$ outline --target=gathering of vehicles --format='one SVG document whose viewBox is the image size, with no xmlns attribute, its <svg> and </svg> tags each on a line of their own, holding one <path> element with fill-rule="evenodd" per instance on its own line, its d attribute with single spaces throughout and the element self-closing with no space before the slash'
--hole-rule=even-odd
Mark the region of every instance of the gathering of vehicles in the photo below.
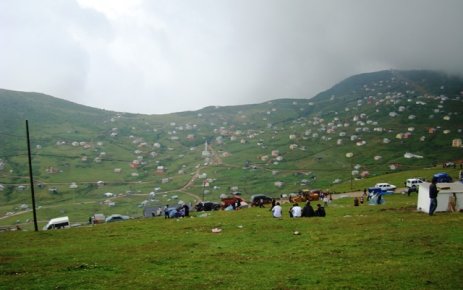
<svg viewBox="0 0 463 290">
<path fill-rule="evenodd" d="M 388 183 L 376 183 L 375 186 L 368 188 L 368 196 L 371 197 L 378 194 L 390 194 L 394 193 L 397 188 L 396 186 Z M 404 182 L 405 188 L 405 192 L 410 196 L 411 193 L 415 192 L 417 193 L 419 189 L 419 186 L 425 182 L 425 179 L 421 177 L 412 177 L 414 178 L 409 178 Z M 453 182 L 453 178 L 447 173 L 443 172 L 433 174 L 432 179 L 436 180 L 437 183 L 449 183 Z M 460 181 L 463 181 L 463 176 L 460 176 Z M 462 175 L 461 171 L 459 175 Z"/>
<path fill-rule="evenodd" d="M 131 218 L 128 216 L 117 214 L 113 214 L 107 217 L 102 214 L 95 214 L 89 218 L 89 224 L 100 224 L 113 222 L 120 221 L 128 220 Z M 75 226 L 79 226 L 80 224 L 71 225 L 68 215 L 67 216 L 59 217 L 51 219 L 48 222 L 42 229 L 44 230 L 63 229 L 69 228 Z"/>
<path fill-rule="evenodd" d="M 228 196 L 223 196 L 219 202 L 205 201 L 198 202 L 193 208 L 198 212 L 205 211 L 228 210 L 234 210 L 239 208 L 254 207 L 262 207 L 267 204 L 272 204 L 277 201 L 281 203 L 289 202 L 292 203 L 298 203 L 310 201 L 322 200 L 327 197 L 331 200 L 331 193 L 316 189 L 303 189 L 296 193 L 283 194 L 277 198 L 271 197 L 264 194 L 256 194 L 251 196 L 249 202 L 245 201 L 242 197 L 240 193 L 233 193 Z M 365 189 L 364 193 L 367 194 L 368 199 L 376 199 L 380 205 L 383 195 L 395 193 L 397 187 L 389 183 L 384 182 L 377 183 L 373 186 Z M 90 217 L 88 223 L 93 225 L 121 221 L 125 221 L 132 218 L 128 216 L 119 214 L 113 214 L 107 217 L 103 214 L 97 214 Z M 68 215 L 51 219 L 48 222 L 43 228 L 43 230 L 62 229 L 71 227 Z M 419 186 L 425 182 L 425 179 L 420 177 L 407 178 L 404 183 L 406 192 L 409 195 L 414 192 L 418 192 Z M 433 174 L 433 178 L 439 183 L 449 183 L 453 181 L 452 177 L 448 174 L 444 172 Z M 152 217 L 161 215 L 162 209 L 158 208 L 158 214 L 153 214 Z M 460 171 L 460 180 L 463 181 L 463 175 Z M 176 211 L 180 208 L 170 207 Z M 183 205 L 182 209 L 187 205 Z"/>
<path fill-rule="evenodd" d="M 410 178 L 405 181 L 405 186 L 407 190 L 407 194 L 409 195 L 413 192 L 418 192 L 419 186 L 421 184 L 425 181 L 424 178 L 418 177 L 414 177 L 416 178 Z M 437 183 L 449 183 L 453 181 L 452 177 L 448 174 L 444 172 L 442 172 L 434 174 L 432 178 L 436 180 Z"/>
</svg>

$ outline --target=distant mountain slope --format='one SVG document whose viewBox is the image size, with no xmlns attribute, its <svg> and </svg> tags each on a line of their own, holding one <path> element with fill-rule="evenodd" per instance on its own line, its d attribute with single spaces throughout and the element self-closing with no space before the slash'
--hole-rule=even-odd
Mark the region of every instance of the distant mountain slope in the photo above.
<svg viewBox="0 0 463 290">
<path fill-rule="evenodd" d="M 23 137 L 25 130 L 25 120 L 28 120 L 30 128 L 39 136 L 50 132 L 63 130 L 97 130 L 102 121 L 106 119 L 110 112 L 81 105 L 47 95 L 36 93 L 29 93 L 0 89 L 0 118 L 2 126 L 0 129 L 0 134 L 8 134 Z M 0 138 L 0 145 L 5 150 L 9 151 L 14 147 L 18 147 L 15 139 L 13 143 L 9 138 Z M 20 147 L 24 148 L 25 143 L 23 142 Z"/>
<path fill-rule="evenodd" d="M 61 124 L 66 123 L 71 123 L 76 126 L 89 127 L 93 127 L 106 118 L 111 112 L 81 105 L 39 93 L 29 93 L 0 89 L 0 112 L 2 124 L 5 124 L 0 132 L 10 131 L 14 131 L 24 126 L 24 120 L 29 120 L 30 124 L 44 126 Z"/>
<path fill-rule="evenodd" d="M 404 71 L 394 70 L 387 70 L 377 72 L 360 74 L 352 76 L 344 80 L 327 90 L 316 95 L 313 99 L 315 101 L 326 99 L 332 96 L 344 97 L 355 96 L 356 98 L 366 96 L 378 91 L 380 92 L 389 91 L 408 91 L 413 90 L 415 95 L 439 95 L 443 93 L 447 95 L 459 95 L 462 89 L 462 78 L 457 76 L 445 74 L 441 72 L 421 70 Z M 371 90 L 364 90 L 367 88 Z"/>
</svg>

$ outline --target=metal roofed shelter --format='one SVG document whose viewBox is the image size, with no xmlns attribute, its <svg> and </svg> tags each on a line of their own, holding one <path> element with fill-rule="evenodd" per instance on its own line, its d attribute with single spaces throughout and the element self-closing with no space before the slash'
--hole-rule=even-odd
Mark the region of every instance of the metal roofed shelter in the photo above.
<svg viewBox="0 0 463 290">
<path fill-rule="evenodd" d="M 444 212 L 448 210 L 448 205 L 449 197 L 452 193 L 456 192 L 457 202 L 457 210 L 463 209 L 463 183 L 459 182 L 452 183 L 437 183 L 437 187 L 439 191 L 437 198 L 438 204 L 436 212 Z M 429 213 L 430 203 L 429 192 L 429 188 L 432 183 L 424 182 L 419 185 L 417 205 L 417 210 L 422 212 Z"/>
</svg>

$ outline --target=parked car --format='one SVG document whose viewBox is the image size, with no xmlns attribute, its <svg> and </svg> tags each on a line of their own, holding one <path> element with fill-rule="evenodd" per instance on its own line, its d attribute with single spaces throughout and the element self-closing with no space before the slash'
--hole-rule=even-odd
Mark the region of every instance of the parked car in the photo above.
<svg viewBox="0 0 463 290">
<path fill-rule="evenodd" d="M 210 211 L 219 210 L 221 206 L 219 203 L 212 202 L 206 201 L 204 202 L 200 202 L 197 204 L 195 206 L 196 211 Z"/>
<path fill-rule="evenodd" d="M 236 204 L 240 204 L 240 206 L 243 201 L 244 203 L 244 201 L 240 196 L 236 195 L 232 197 L 229 197 L 221 198 L 221 208 L 224 209 L 230 206 L 235 207 Z"/>
<path fill-rule="evenodd" d="M 388 192 L 394 192 L 396 188 L 396 186 L 388 183 L 378 183 L 373 187 L 379 188 L 383 191 Z"/>
<path fill-rule="evenodd" d="M 273 198 L 265 195 L 260 194 L 256 194 L 251 196 L 251 204 L 252 206 L 256 206 L 259 205 L 259 201 L 262 199 L 263 200 L 263 204 L 271 204 L 273 200 Z"/>
<path fill-rule="evenodd" d="M 114 222 L 128 220 L 129 218 L 128 216 L 117 214 L 113 214 L 106 218 L 106 222 L 108 223 L 109 222 Z"/>
<path fill-rule="evenodd" d="M 452 177 L 448 174 L 444 172 L 440 172 L 442 173 L 437 173 L 433 175 L 433 179 L 437 179 L 437 182 L 440 183 L 448 183 L 452 182 Z"/>
</svg>

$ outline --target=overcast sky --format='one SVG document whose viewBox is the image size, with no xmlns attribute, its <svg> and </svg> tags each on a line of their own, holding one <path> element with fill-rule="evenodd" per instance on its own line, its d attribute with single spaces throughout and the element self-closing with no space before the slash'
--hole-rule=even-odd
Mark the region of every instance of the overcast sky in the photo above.
<svg viewBox="0 0 463 290">
<path fill-rule="evenodd" d="M 463 75 L 463 0 L 316 0 L 165 0 L 0 0 L 0 88 L 44 93 L 93 107 L 123 112 L 158 114 L 199 109 L 209 105 L 219 106 L 258 103 L 279 98 L 309 98 L 354 74 L 387 69 L 434 69 Z"/>
</svg>

